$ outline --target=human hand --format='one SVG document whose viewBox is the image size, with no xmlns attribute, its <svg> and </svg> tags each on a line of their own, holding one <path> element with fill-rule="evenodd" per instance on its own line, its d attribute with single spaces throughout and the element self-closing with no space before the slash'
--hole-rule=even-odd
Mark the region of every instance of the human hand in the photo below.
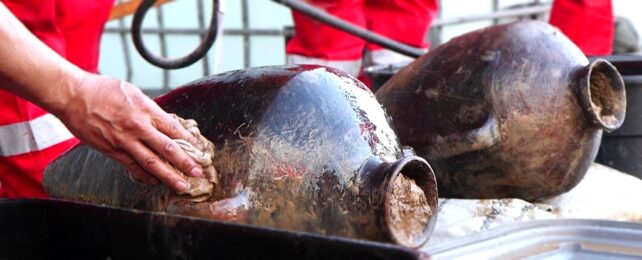
<svg viewBox="0 0 642 260">
<path fill-rule="evenodd" d="M 168 162 L 175 166 L 178 170 L 195 177 L 203 177 L 202 168 L 181 149 L 172 139 L 183 139 L 198 146 L 196 139 L 181 126 L 179 122 L 164 111 L 153 101 L 146 96 L 132 84 L 103 76 L 86 73 L 81 76 L 74 89 L 77 93 L 56 114 L 76 137 L 116 160 L 126 167 L 133 179 L 149 184 L 158 184 L 158 179 L 174 190 L 181 191 L 185 190 L 188 184 L 182 175 L 174 170 Z"/>
</svg>

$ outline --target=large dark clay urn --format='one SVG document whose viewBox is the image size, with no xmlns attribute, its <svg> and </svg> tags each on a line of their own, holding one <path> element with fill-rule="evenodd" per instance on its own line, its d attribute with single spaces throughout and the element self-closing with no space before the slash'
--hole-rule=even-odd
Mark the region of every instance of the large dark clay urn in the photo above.
<svg viewBox="0 0 642 260">
<path fill-rule="evenodd" d="M 388 124 L 386 115 L 374 96 L 362 83 L 343 72 L 320 66 L 299 66 L 295 67 L 267 67 L 231 72 L 193 82 L 156 99 L 162 108 L 183 118 L 195 119 L 203 135 L 214 143 L 215 149 L 214 165 L 220 176 L 211 199 L 202 203 L 187 201 L 168 203 L 166 196 L 168 192 L 164 186 L 150 187 L 130 181 L 122 166 L 100 153 L 84 145 L 74 148 L 49 166 L 44 177 L 45 190 L 53 197 L 130 208 L 167 212 L 219 220 L 379 241 L 389 241 L 409 247 L 418 247 L 426 241 L 436 220 L 437 186 L 430 166 L 410 149 L 402 149 L 394 132 Z"/>
<path fill-rule="evenodd" d="M 530 200 L 536 200 L 560 194 L 569 190 L 581 180 L 596 155 L 603 129 L 610 132 L 622 124 L 625 114 L 625 91 L 621 76 L 609 62 L 600 59 L 590 63 L 578 48 L 557 29 L 545 23 L 530 21 L 493 26 L 458 37 L 424 55 L 397 73 L 375 94 L 392 119 L 392 123 L 401 143 L 412 147 L 431 163 L 438 181 L 440 196 L 468 198 L 490 198 L 515 197 Z"/>
</svg>

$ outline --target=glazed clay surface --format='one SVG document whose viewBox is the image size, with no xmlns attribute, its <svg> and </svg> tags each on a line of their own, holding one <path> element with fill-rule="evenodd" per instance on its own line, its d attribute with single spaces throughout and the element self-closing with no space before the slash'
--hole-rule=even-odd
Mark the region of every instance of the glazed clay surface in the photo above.
<svg viewBox="0 0 642 260">
<path fill-rule="evenodd" d="M 219 175 L 211 197 L 203 203 L 169 199 L 165 187 L 151 187 L 135 183 L 127 178 L 123 167 L 102 154 L 84 145 L 77 147 L 54 162 L 45 173 L 44 184 L 48 193 L 54 197 L 123 207 L 166 212 L 212 219 L 333 235 L 392 242 L 411 247 L 419 246 L 427 240 L 436 219 L 437 192 L 435 178 L 429 165 L 410 150 L 403 150 L 387 121 L 385 113 L 370 91 L 361 83 L 345 73 L 325 67 L 311 66 L 267 67 L 231 72 L 193 82 L 156 99 L 162 108 L 181 117 L 195 119 L 202 134 L 214 144 L 213 164 Z M 407 209 L 416 207 L 423 210 L 416 214 Z"/>
<path fill-rule="evenodd" d="M 599 145 L 603 129 L 610 131 L 619 127 L 624 119 L 625 95 L 621 76 L 611 64 L 603 60 L 598 60 L 590 64 L 578 48 L 558 30 L 545 23 L 529 21 L 494 26 L 460 36 L 422 56 L 395 75 L 375 94 L 392 118 L 392 124 L 402 144 L 411 146 L 432 165 L 438 180 L 440 196 L 468 198 L 492 198 L 515 197 L 530 200 L 536 200 L 560 194 L 570 189 L 579 182 L 594 159 Z"/>
</svg>

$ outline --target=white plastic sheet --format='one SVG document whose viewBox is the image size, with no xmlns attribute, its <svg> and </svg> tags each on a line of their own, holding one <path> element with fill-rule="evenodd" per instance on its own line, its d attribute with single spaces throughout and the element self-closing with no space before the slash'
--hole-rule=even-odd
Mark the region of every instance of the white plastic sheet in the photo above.
<svg viewBox="0 0 642 260">
<path fill-rule="evenodd" d="M 538 203 L 533 203 L 518 199 L 492 199 L 486 200 L 446 199 L 440 198 L 438 218 L 433 235 L 427 244 L 432 246 L 446 242 L 453 239 L 496 227 L 504 225 L 538 219 L 578 218 L 587 219 L 598 219 L 637 222 L 642 222 L 642 204 L 637 200 L 642 199 L 642 180 L 632 176 L 599 164 L 593 164 L 581 182 L 569 192 Z"/>
</svg>

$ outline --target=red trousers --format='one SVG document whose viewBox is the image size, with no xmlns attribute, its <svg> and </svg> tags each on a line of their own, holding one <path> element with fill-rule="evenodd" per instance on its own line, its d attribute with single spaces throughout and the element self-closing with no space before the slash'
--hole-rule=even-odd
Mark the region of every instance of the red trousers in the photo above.
<svg viewBox="0 0 642 260">
<path fill-rule="evenodd" d="M 428 44 L 423 40 L 431 22 L 437 15 L 437 0 L 309 0 L 310 3 L 332 14 L 349 22 L 390 38 L 416 47 L 427 48 Z M 376 50 L 382 47 L 367 43 L 361 39 L 321 23 L 296 12 L 292 12 L 295 24 L 295 35 L 287 46 L 287 53 L 332 60 L 349 60 L 360 59 L 365 46 L 372 50 Z"/>
<path fill-rule="evenodd" d="M 308 0 L 309 3 L 351 23 L 368 29 L 379 34 L 412 46 L 423 48 L 428 48 L 428 44 L 424 40 L 430 24 L 437 14 L 437 0 Z M 383 49 L 379 46 L 368 43 L 359 38 L 325 25 L 296 12 L 292 12 L 295 24 L 295 35 L 287 45 L 288 63 L 312 63 L 326 65 L 342 69 L 354 75 L 359 73 L 364 48 L 368 48 L 373 54 L 374 63 L 377 63 L 376 57 L 389 58 L 395 53 Z"/>
<path fill-rule="evenodd" d="M 78 142 L 68 131 L 61 122 L 41 108 L 7 91 L 0 90 L 0 198 L 35 197 L 46 197 L 41 184 L 42 174 L 46 166 L 55 158 Z M 97 72 L 99 47 L 103 28 L 115 0 L 0 0 L 33 34 L 59 54 L 78 66 L 90 72 Z"/>
</svg>

